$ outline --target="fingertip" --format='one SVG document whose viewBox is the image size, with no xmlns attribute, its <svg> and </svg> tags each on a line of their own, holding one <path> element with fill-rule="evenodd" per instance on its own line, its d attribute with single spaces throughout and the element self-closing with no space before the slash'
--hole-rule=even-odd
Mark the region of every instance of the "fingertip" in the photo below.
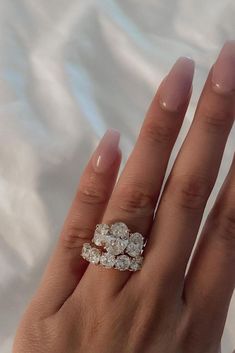
<svg viewBox="0 0 235 353">
<path fill-rule="evenodd" d="M 119 146 L 120 137 L 120 133 L 118 130 L 114 129 L 108 129 L 105 133 L 100 141 L 98 146 L 95 151 L 92 158 L 92 165 L 94 170 L 99 173 L 103 173 L 107 171 L 114 162 L 115 158 L 116 160 L 117 153 Z"/>
<path fill-rule="evenodd" d="M 194 73 L 195 68 L 195 64 L 194 60 L 188 57 L 179 57 L 166 77 L 160 93 L 159 102 L 161 107 L 165 110 L 174 112 L 179 110 L 181 106 L 183 106 L 190 96 L 190 93 L 192 89 L 192 84 Z"/>
</svg>

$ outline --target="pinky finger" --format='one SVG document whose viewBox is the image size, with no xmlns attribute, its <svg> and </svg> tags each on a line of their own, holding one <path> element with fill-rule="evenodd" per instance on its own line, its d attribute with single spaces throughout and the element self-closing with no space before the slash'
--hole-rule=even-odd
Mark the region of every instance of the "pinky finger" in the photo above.
<svg viewBox="0 0 235 353">
<path fill-rule="evenodd" d="M 91 157 L 81 177 L 77 191 L 66 219 L 56 247 L 50 259 L 42 279 L 38 290 L 33 299 L 32 307 L 39 309 L 41 316 L 48 316 L 58 311 L 77 286 L 88 264 L 80 255 L 82 246 L 84 242 L 89 242 L 93 235 L 95 225 L 101 221 L 103 215 L 114 186 L 117 176 L 121 159 L 121 152 L 118 147 L 120 135 L 118 131 L 110 129 L 106 133 L 100 142 L 96 150 Z"/>
</svg>

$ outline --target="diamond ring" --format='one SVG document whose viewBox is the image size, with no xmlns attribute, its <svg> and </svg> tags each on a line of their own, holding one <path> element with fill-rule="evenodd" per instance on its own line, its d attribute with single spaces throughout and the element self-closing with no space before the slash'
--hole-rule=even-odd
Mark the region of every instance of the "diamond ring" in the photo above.
<svg viewBox="0 0 235 353">
<path fill-rule="evenodd" d="M 122 222 L 117 222 L 110 225 L 108 224 L 97 224 L 92 241 L 96 246 L 94 246 L 90 243 L 84 243 L 82 249 L 81 256 L 86 260 L 93 264 L 102 266 L 106 268 L 113 268 L 122 271 L 128 270 L 131 271 L 136 271 L 141 269 L 143 262 L 143 257 L 142 255 L 145 244 L 144 237 L 138 232 L 131 233 L 126 224 Z"/>
</svg>

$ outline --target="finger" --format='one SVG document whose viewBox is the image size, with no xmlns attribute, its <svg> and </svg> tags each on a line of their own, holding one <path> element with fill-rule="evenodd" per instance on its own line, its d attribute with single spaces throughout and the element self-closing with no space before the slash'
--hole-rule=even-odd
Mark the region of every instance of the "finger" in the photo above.
<svg viewBox="0 0 235 353">
<path fill-rule="evenodd" d="M 209 327 L 219 340 L 222 334 L 230 302 L 235 286 L 235 191 L 235 154 L 228 174 L 216 199 L 214 206 L 211 211 L 204 226 L 186 277 L 183 296 L 188 312 L 192 314 L 196 320 L 204 317 L 200 320 L 202 332 L 205 327 Z"/>
<path fill-rule="evenodd" d="M 196 237 L 207 201 L 216 179 L 228 136 L 234 120 L 234 92 L 230 75 L 233 73 L 235 62 L 235 42 L 230 42 L 224 46 L 214 67 L 210 72 L 198 104 L 194 119 L 181 149 L 176 159 L 169 177 L 166 183 L 159 205 L 150 238 L 145 253 L 146 258 L 144 267 L 141 272 L 146 279 L 153 278 L 161 278 L 167 284 L 172 283 L 174 287 L 180 289 L 184 278 L 185 271 Z M 226 83 L 229 90 L 225 91 Z M 212 84 L 215 79 L 216 85 Z M 234 83 L 235 89 L 235 76 Z"/>
<path fill-rule="evenodd" d="M 45 271 L 41 284 L 35 298 L 35 302 L 37 302 L 43 315 L 52 313 L 57 311 L 73 291 L 83 275 L 88 263 L 80 256 L 81 250 L 83 243 L 91 240 L 94 230 L 96 224 L 100 222 L 103 215 L 117 176 L 121 158 L 120 150 L 118 148 L 119 138 L 119 134 L 116 130 L 110 129 L 106 133 L 90 159 L 81 177 L 77 192 L 74 199 L 63 227 L 58 243 Z"/>
<path fill-rule="evenodd" d="M 137 231 L 146 236 L 152 223 L 153 215 L 171 151 L 181 126 L 187 108 L 191 90 L 194 68 L 194 64 L 192 60 L 187 58 L 180 58 L 173 67 L 169 74 L 160 87 L 152 102 L 145 119 L 135 146 L 120 177 L 111 197 L 103 219 L 103 223 L 111 223 L 120 220 L 126 223 L 132 232 Z M 99 273 L 100 283 L 105 283 L 105 289 L 109 284 L 110 292 L 119 290 L 130 276 L 130 271 L 125 271 L 121 272 L 114 269 L 107 269 L 90 265 L 87 270 L 83 280 L 88 279 L 91 283 Z"/>
</svg>

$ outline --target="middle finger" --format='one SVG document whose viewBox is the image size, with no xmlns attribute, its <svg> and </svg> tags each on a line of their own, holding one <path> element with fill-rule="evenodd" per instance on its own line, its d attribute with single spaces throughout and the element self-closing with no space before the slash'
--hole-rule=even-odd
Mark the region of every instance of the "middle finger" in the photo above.
<svg viewBox="0 0 235 353">
<path fill-rule="evenodd" d="M 153 214 L 164 177 L 171 151 L 183 121 L 190 97 L 194 70 L 194 63 L 191 59 L 182 57 L 178 59 L 168 75 L 161 85 L 151 104 L 140 132 L 137 142 L 122 174 L 114 190 L 110 200 L 103 219 L 103 223 L 112 223 L 116 221 L 121 221 L 125 222 L 132 232 L 139 232 L 146 236 L 150 227 L 152 224 Z M 131 273 L 128 271 L 121 272 L 113 269 L 108 270 L 104 268 L 90 265 L 87 269 L 83 281 L 89 280 L 92 283 L 99 275 L 99 281 L 108 283 L 112 291 L 116 291 L 120 289 L 127 280 Z"/>
<path fill-rule="evenodd" d="M 235 40 L 225 44 L 215 64 L 209 74 L 199 101 L 193 122 L 174 164 L 165 186 L 156 215 L 148 245 L 145 254 L 146 258 L 145 265 L 141 272 L 145 277 L 160 278 L 165 281 L 166 285 L 172 284 L 181 290 L 186 268 L 198 231 L 206 204 L 217 177 L 227 139 L 233 124 L 234 119 L 235 85 L 233 73 L 235 62 Z"/>
</svg>

